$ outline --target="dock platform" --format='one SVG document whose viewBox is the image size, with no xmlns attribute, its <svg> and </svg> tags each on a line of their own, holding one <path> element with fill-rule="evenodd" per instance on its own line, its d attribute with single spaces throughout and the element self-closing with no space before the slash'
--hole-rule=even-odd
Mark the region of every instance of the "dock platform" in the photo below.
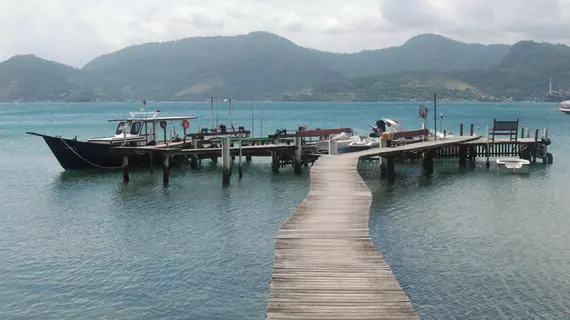
<svg viewBox="0 0 570 320">
<path fill-rule="evenodd" d="M 266 319 L 419 319 L 406 295 L 380 253 L 372 243 L 369 235 L 368 224 L 372 196 L 371 192 L 357 171 L 358 157 L 350 156 L 330 156 L 324 155 L 317 160 L 310 171 L 310 191 L 308 196 L 299 206 L 277 233 L 275 243 L 275 258 Z"/>
</svg>

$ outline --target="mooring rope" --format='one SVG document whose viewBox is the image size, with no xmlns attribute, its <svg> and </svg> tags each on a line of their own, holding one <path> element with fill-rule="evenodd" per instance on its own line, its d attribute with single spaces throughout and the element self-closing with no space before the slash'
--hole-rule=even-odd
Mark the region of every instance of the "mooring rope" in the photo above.
<svg viewBox="0 0 570 320">
<path fill-rule="evenodd" d="M 114 169 L 118 169 L 124 167 L 121 165 L 122 166 L 112 167 L 107 167 L 99 165 L 96 164 L 86 159 L 76 152 L 73 148 L 69 146 L 63 138 L 59 137 L 62 142 L 78 157 L 82 160 L 91 165 L 98 168 L 111 170 Z"/>
</svg>

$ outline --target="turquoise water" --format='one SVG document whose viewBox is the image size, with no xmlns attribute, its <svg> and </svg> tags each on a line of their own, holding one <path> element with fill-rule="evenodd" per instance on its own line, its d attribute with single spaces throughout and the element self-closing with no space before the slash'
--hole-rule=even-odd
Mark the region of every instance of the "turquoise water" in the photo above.
<svg viewBox="0 0 570 320">
<path fill-rule="evenodd" d="M 274 234 L 308 191 L 308 175 L 295 176 L 290 167 L 272 175 L 266 159 L 256 159 L 246 167 L 243 180 L 233 179 L 230 188 L 221 188 L 221 170 L 206 160 L 200 169 L 177 168 L 172 171 L 170 187 L 162 187 L 160 173 L 151 174 L 146 170 L 133 171 L 130 184 L 123 185 L 120 172 L 64 172 L 41 138 L 25 135 L 25 130 L 80 138 L 109 135 L 115 127 L 104 120 L 122 116 L 141 107 L 136 104 L 41 104 L 32 105 L 0 105 L 0 193 L 2 197 L 0 225 L 0 319 L 264 319 L 271 272 Z M 397 182 L 393 187 L 378 179 L 378 172 L 370 166 L 361 171 L 375 196 L 371 218 L 371 231 L 374 242 L 380 248 L 423 319 L 563 319 L 570 315 L 567 298 L 570 294 L 570 217 L 565 192 L 570 176 L 565 160 L 570 156 L 566 136 L 570 129 L 570 118 L 555 110 L 555 104 L 462 104 L 440 103 L 437 114 L 444 112 L 443 127 L 457 133 L 459 123 L 473 123 L 482 129 L 495 118 L 520 120 L 522 126 L 549 127 L 555 163 L 551 166 L 535 166 L 528 177 L 500 176 L 482 166 L 459 170 L 454 162 L 436 163 L 434 176 L 424 177 L 416 164 L 397 165 Z M 295 129 L 301 122 L 313 127 L 352 127 L 365 134 L 368 124 L 383 116 L 399 119 L 409 127 L 419 127 L 416 104 L 389 104 L 266 103 L 263 107 L 263 122 L 259 103 L 254 106 L 254 127 L 256 134 L 273 132 L 277 128 Z M 200 116 L 190 129 L 211 124 L 208 103 L 152 105 L 166 114 L 187 114 Z M 252 107 L 249 103 L 234 103 L 234 125 L 252 126 Z M 218 105 L 218 122 L 227 123 L 226 106 Z"/>
</svg>

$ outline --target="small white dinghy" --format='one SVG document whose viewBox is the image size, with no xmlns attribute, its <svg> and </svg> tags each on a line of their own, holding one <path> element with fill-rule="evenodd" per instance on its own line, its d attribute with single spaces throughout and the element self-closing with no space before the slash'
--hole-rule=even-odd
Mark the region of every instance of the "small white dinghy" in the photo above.
<svg viewBox="0 0 570 320">
<path fill-rule="evenodd" d="M 514 158 L 500 158 L 495 160 L 498 167 L 499 173 L 514 173 L 527 174 L 529 171 L 530 161 L 524 159 Z"/>
</svg>

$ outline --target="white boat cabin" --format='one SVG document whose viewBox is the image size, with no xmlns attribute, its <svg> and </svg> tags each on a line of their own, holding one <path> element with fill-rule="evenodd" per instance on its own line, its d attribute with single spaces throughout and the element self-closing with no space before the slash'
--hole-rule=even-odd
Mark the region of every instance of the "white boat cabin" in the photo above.
<svg viewBox="0 0 570 320">
<path fill-rule="evenodd" d="M 186 132 L 190 125 L 189 121 L 198 118 L 194 116 L 185 116 L 159 117 L 160 110 L 154 112 L 130 112 L 128 119 L 116 119 L 108 120 L 108 122 L 118 122 L 114 135 L 113 137 L 91 138 L 86 141 L 92 143 L 111 144 L 119 144 L 137 146 L 153 145 L 162 144 L 183 139 Z M 181 136 L 177 132 L 176 125 L 168 126 L 175 121 L 180 121 L 181 126 L 180 130 Z"/>
</svg>

